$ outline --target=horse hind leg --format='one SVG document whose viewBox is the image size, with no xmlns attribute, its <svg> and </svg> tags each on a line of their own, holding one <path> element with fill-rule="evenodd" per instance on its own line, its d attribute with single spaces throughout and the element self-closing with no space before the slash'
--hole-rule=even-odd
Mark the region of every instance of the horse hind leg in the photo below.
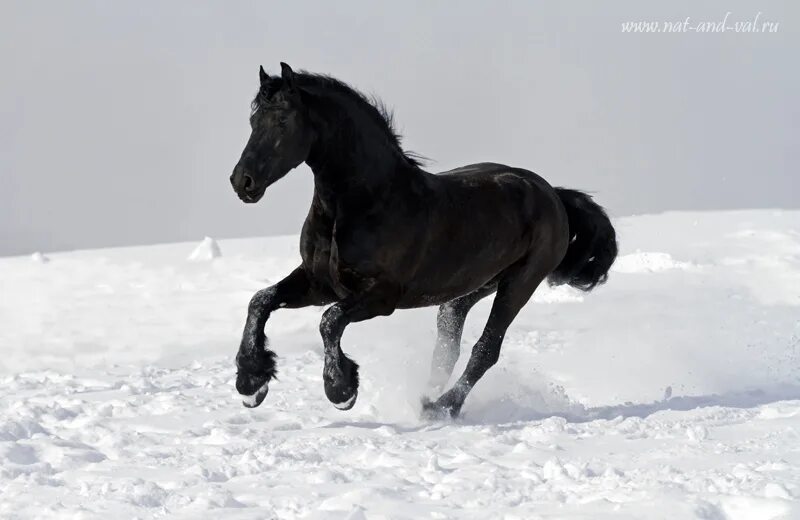
<svg viewBox="0 0 800 520">
<path fill-rule="evenodd" d="M 440 305 L 437 315 L 437 338 L 433 353 L 431 365 L 431 371 L 428 388 L 434 391 L 441 391 L 448 381 L 452 373 L 460 354 L 460 345 L 464 326 L 467 314 L 478 301 L 492 293 L 497 289 L 497 283 L 492 283 L 480 288 L 473 292 Z"/>
<path fill-rule="evenodd" d="M 498 361 L 503 339 L 507 329 L 521 309 L 530 298 L 534 291 L 552 269 L 550 265 L 543 266 L 542 260 L 533 258 L 514 265 L 505 272 L 499 281 L 497 291 L 487 323 L 481 336 L 473 347 L 467 366 L 457 382 L 434 402 L 423 401 L 423 416 L 434 419 L 449 416 L 454 418 L 458 416 L 468 394 L 481 377 Z"/>
</svg>

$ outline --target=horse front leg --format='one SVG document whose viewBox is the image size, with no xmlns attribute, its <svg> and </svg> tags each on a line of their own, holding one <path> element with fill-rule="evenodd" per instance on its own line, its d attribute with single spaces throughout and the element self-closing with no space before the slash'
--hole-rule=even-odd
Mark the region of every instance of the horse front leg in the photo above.
<svg viewBox="0 0 800 520">
<path fill-rule="evenodd" d="M 261 404 L 268 392 L 268 384 L 276 374 L 275 353 L 268 348 L 264 328 L 271 312 L 279 308 L 297 308 L 315 305 L 323 305 L 334 300 L 331 296 L 313 287 L 307 273 L 301 266 L 275 285 L 258 291 L 251 299 L 248 308 L 248 313 L 241 342 L 236 358 L 237 374 L 236 389 L 243 397 L 244 406 L 252 408 Z"/>
<path fill-rule="evenodd" d="M 367 320 L 377 316 L 392 314 L 396 307 L 396 291 L 385 288 L 373 290 L 361 296 L 348 298 L 333 305 L 324 312 L 320 325 L 320 332 L 323 340 L 325 352 L 323 374 L 324 387 L 327 398 L 339 410 L 348 410 L 354 406 L 357 397 L 359 384 L 358 365 L 342 351 L 340 341 L 345 329 L 350 323 Z"/>
</svg>

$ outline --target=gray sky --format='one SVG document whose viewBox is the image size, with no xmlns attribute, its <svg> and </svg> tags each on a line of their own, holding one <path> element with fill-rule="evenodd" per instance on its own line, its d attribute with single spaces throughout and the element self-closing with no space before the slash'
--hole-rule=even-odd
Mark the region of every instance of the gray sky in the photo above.
<svg viewBox="0 0 800 520">
<path fill-rule="evenodd" d="M 118 245 L 298 232 L 309 205 L 313 185 L 310 171 L 303 165 L 270 189 L 259 204 L 244 206 L 231 191 L 228 178 L 248 137 L 249 102 L 257 89 L 257 65 L 276 72 L 280 60 L 300 69 L 329 73 L 381 98 L 393 107 L 407 147 L 434 159 L 427 169 L 439 171 L 473 162 L 494 161 L 532 169 L 557 185 L 592 190 L 613 216 L 676 209 L 800 207 L 799 11 L 797 2 L 663 2 L 468 2 L 253 2 L 3 1 L 0 17 L 0 255 Z M 633 20 L 719 21 L 730 11 L 729 22 L 759 19 L 780 22 L 777 34 L 623 34 L 620 23 Z"/>
</svg>

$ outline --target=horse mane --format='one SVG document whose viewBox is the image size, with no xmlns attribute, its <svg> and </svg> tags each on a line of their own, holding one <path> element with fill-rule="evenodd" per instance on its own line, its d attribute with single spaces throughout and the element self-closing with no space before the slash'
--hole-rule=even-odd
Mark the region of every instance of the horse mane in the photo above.
<svg viewBox="0 0 800 520">
<path fill-rule="evenodd" d="M 384 133 L 391 147 L 410 165 L 416 167 L 422 167 L 426 161 L 424 157 L 412 151 L 407 151 L 402 148 L 402 135 L 397 131 L 392 110 L 380 99 L 376 95 L 368 96 L 344 82 L 328 75 L 300 71 L 294 73 L 294 80 L 299 88 L 312 88 L 341 95 L 360 107 L 367 116 L 371 118 Z M 282 85 L 282 79 L 278 77 L 272 77 L 268 84 L 261 88 L 251 103 L 252 114 L 261 109 L 275 93 L 279 91 Z"/>
</svg>

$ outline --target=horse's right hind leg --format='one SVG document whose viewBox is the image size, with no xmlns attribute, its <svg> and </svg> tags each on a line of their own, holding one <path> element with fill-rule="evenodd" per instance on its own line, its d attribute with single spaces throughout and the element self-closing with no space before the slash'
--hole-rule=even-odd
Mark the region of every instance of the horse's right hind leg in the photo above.
<svg viewBox="0 0 800 520">
<path fill-rule="evenodd" d="M 483 332 L 474 347 L 464 372 L 452 387 L 434 402 L 423 401 L 423 415 L 432 418 L 439 418 L 448 415 L 452 417 L 458 416 L 466 398 L 470 391 L 487 370 L 498 361 L 501 347 L 507 329 L 519 311 L 529 299 L 539 284 L 553 268 L 553 263 L 550 258 L 539 259 L 534 255 L 526 261 L 520 262 L 505 272 L 500 280 L 490 314 Z"/>
<path fill-rule="evenodd" d="M 431 371 L 428 388 L 436 392 L 441 391 L 449 379 L 460 354 L 460 345 L 466 317 L 468 313 L 477 302 L 495 291 L 497 284 L 491 284 L 483 287 L 473 292 L 440 305 L 437 315 L 437 338 L 432 358 Z"/>
</svg>

